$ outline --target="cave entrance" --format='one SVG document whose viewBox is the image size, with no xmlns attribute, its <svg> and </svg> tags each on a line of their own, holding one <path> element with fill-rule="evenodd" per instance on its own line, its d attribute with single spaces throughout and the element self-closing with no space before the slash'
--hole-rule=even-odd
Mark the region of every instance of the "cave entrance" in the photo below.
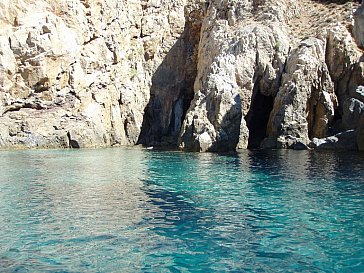
<svg viewBox="0 0 364 273">
<path fill-rule="evenodd" d="M 255 149 L 259 148 L 261 143 L 263 139 L 267 137 L 266 131 L 269 118 L 271 112 L 273 108 L 274 98 L 271 96 L 266 96 L 260 93 L 259 90 L 255 90 L 254 93 L 250 109 L 245 119 L 249 130 L 248 149 Z"/>
<path fill-rule="evenodd" d="M 152 145 L 155 146 L 159 145 L 166 146 L 177 146 L 178 138 L 182 125 L 194 95 L 194 84 L 197 74 L 198 50 L 200 39 L 202 20 L 202 15 L 198 12 L 195 18 L 190 18 L 194 13 L 185 14 L 186 18 L 184 31 L 172 47 L 165 56 L 162 62 L 156 70 L 152 77 L 151 95 L 150 100 L 145 110 L 143 122 L 140 135 L 137 143 L 148 146 Z"/>
</svg>

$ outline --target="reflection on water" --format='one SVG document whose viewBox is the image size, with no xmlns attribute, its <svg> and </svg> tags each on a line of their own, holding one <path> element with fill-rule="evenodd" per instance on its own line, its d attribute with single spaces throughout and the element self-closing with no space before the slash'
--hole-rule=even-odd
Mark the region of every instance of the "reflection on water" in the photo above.
<svg viewBox="0 0 364 273">
<path fill-rule="evenodd" d="M 89 270 L 108 267 L 109 259 L 117 256 L 121 258 L 133 251 L 128 245 L 133 244 L 142 248 L 152 244 L 146 240 L 148 230 L 135 228 L 152 210 L 157 212 L 158 208 L 152 208 L 147 202 L 148 197 L 141 189 L 145 173 L 144 154 L 138 151 L 116 150 L 92 151 L 79 151 L 3 152 L 1 159 L 0 198 L 0 250 L 9 262 L 13 258 L 14 267 L 10 270 L 42 270 L 48 268 L 61 268 L 71 260 L 77 270 L 84 268 Z M 142 266 L 142 257 L 138 261 L 136 252 L 133 259 L 124 262 L 131 271 Z M 102 256 L 94 255 L 98 250 Z M 113 245 L 122 246 L 115 249 Z"/>
<path fill-rule="evenodd" d="M 100 150 L 24 151 L 0 152 L 0 271 L 37 272 L 41 271 L 96 272 L 218 272 L 226 271 L 239 272 L 364 272 L 364 193 L 363 164 L 364 154 L 297 151 L 248 151 L 233 155 L 202 154 L 152 151 L 136 149 L 104 149 Z"/>
</svg>

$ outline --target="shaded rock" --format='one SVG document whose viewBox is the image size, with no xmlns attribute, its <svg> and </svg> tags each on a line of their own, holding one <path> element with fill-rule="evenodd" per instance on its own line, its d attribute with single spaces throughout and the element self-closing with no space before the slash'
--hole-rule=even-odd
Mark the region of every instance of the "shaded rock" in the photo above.
<svg viewBox="0 0 364 273">
<path fill-rule="evenodd" d="M 364 103 L 364 86 L 358 86 L 352 96 L 354 96 L 352 97 Z"/>
<path fill-rule="evenodd" d="M 364 151 L 364 116 L 362 116 L 359 121 L 358 127 L 357 130 L 357 137 L 356 139 L 358 148 L 360 151 Z"/>
<path fill-rule="evenodd" d="M 351 119 L 353 108 L 353 104 L 356 104 L 351 100 L 354 98 L 360 101 L 362 100 L 361 92 L 359 86 L 364 83 L 362 52 L 357 47 L 350 34 L 344 26 L 340 25 L 329 30 L 328 34 L 326 50 L 326 63 L 335 86 L 335 90 L 338 100 L 338 107 L 336 113 L 336 121 L 332 131 L 335 132 L 343 131 L 356 128 L 357 124 L 357 119 Z"/>
<path fill-rule="evenodd" d="M 230 5 L 217 1 L 212 1 L 209 6 L 201 31 L 202 35 L 199 46 L 199 54 L 198 71 L 194 87 L 195 96 L 187 113 L 182 128 L 179 140 L 180 147 L 186 150 L 201 150 L 199 136 L 208 134 L 211 141 L 209 145 L 204 145 L 202 150 L 213 151 L 243 149 L 249 146 L 250 131 L 249 127 L 253 128 L 257 123 L 254 118 L 259 115 L 260 109 L 264 108 L 265 103 L 262 97 L 274 97 L 279 88 L 281 75 L 289 49 L 288 39 L 285 33 L 281 30 L 279 20 L 281 13 L 273 14 L 266 25 L 258 21 L 245 20 L 245 16 L 252 12 L 248 5 Z M 268 117 L 255 131 L 262 140 L 265 136 L 265 128 Z M 252 108 L 252 105 L 262 103 L 260 107 Z"/>
<path fill-rule="evenodd" d="M 364 116 L 364 103 L 361 101 L 355 98 L 351 98 L 344 102 L 342 122 L 342 126 L 346 129 L 355 129 L 358 127 L 361 117 Z"/>
<path fill-rule="evenodd" d="M 142 126 L 144 111 L 149 100 L 153 76 L 169 51 L 178 40 L 185 27 L 185 1 L 130 1 L 104 0 L 76 1 L 70 2 L 65 0 L 55 1 L 44 0 L 36 1 L 5 0 L 0 3 L 0 62 L 1 66 L 0 123 L 6 129 L 2 130 L 0 143 L 1 147 L 69 147 L 67 135 L 71 137 L 71 146 L 90 147 L 117 145 L 133 145 L 138 141 Z M 167 95 L 172 84 L 163 90 Z M 182 76 L 177 81 L 185 81 Z M 184 117 L 179 116 L 180 124 Z M 29 112 L 30 108 L 37 111 Z M 166 110 L 163 116 L 170 111 Z"/>
<path fill-rule="evenodd" d="M 300 142 L 296 142 L 290 146 L 290 149 L 297 150 L 309 150 L 310 148 L 304 143 Z"/>
<path fill-rule="evenodd" d="M 358 149 L 357 140 L 357 131 L 353 130 L 349 130 L 326 138 L 321 139 L 313 138 L 313 139 L 311 144 L 312 148 L 326 150 L 356 150 Z"/>
<path fill-rule="evenodd" d="M 283 135 L 276 138 L 268 137 L 264 139 L 261 143 L 260 148 L 263 149 L 285 149 L 304 150 L 309 149 L 308 145 L 301 139 L 291 135 Z"/>
<path fill-rule="evenodd" d="M 339 96 L 350 91 L 348 89 L 354 88 L 354 91 L 358 85 L 358 79 L 350 79 L 356 76 L 353 72 L 354 68 L 360 61 L 361 53 L 358 49 L 352 37 L 346 27 L 342 24 L 339 24 L 334 27 L 327 30 L 327 40 L 325 56 L 325 61 L 329 70 L 332 79 L 341 90 L 338 90 Z M 346 85 L 342 81 L 346 81 Z"/>
<path fill-rule="evenodd" d="M 291 53 L 287 61 L 285 74 L 283 74 L 282 83 L 274 102 L 267 129 L 268 135 L 271 139 L 277 139 L 279 146 L 286 147 L 290 147 L 292 138 L 305 144 L 309 144 L 309 139 L 313 137 L 324 137 L 328 130 L 329 125 L 333 118 L 336 105 L 336 97 L 334 91 L 334 87 L 324 60 L 324 42 L 318 39 L 309 39 L 302 42 L 300 46 Z"/>
<path fill-rule="evenodd" d="M 266 138 L 261 142 L 260 147 L 262 149 L 275 149 L 279 148 L 277 146 L 277 139 L 268 137 Z"/>
<path fill-rule="evenodd" d="M 355 39 L 359 47 L 364 48 L 364 7 L 363 2 L 360 7 L 355 11 L 354 16 L 354 27 L 353 31 Z"/>
<path fill-rule="evenodd" d="M 204 13 L 202 3 L 194 5 L 192 3 L 185 6 L 185 19 L 178 21 L 177 14 L 173 14 L 173 22 L 176 28 L 179 22 L 178 30 L 181 31 L 174 34 L 179 38 L 169 51 L 158 68 L 152 76 L 152 83 L 150 91 L 151 96 L 148 104 L 145 110 L 142 130 L 138 142 L 147 145 L 165 145 L 167 146 L 172 145 L 176 146 L 179 133 L 188 108 L 193 97 L 193 87 L 197 72 L 198 51 L 198 47 L 200 39 L 200 31 Z M 147 58 L 149 59 L 153 55 L 151 46 L 148 42 Z M 150 32 L 156 31 L 151 27 Z"/>
</svg>

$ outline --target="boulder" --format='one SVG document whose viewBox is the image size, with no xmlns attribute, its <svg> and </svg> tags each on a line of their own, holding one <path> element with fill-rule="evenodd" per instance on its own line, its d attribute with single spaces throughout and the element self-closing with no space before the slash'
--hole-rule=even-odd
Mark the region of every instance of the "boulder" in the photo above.
<svg viewBox="0 0 364 273">
<path fill-rule="evenodd" d="M 350 98 L 344 102 L 344 107 L 343 109 L 344 111 L 342 119 L 342 124 L 343 128 L 348 129 L 355 129 L 358 127 L 360 120 L 364 115 L 364 103 L 361 101 L 355 98 Z"/>
<path fill-rule="evenodd" d="M 329 137 L 320 139 L 316 138 L 313 138 L 311 145 L 312 148 L 322 150 L 358 150 L 357 139 L 357 131 L 353 130 L 349 130 Z"/>
</svg>

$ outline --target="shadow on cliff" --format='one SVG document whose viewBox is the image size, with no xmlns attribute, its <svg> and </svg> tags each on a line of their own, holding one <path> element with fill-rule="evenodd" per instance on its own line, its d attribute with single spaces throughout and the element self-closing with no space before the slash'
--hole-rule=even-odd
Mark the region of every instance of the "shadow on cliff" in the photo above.
<svg viewBox="0 0 364 273">
<path fill-rule="evenodd" d="M 180 137 L 185 151 L 205 151 L 223 153 L 236 151 L 240 145 L 249 149 L 255 149 L 260 148 L 260 144 L 267 136 L 267 126 L 272 109 L 273 111 L 274 96 L 266 95 L 262 94 L 259 88 L 259 80 L 254 86 L 249 112 L 244 117 L 242 105 L 243 101 L 240 94 L 235 95 L 234 101 L 221 118 L 219 113 L 221 112 L 219 108 L 224 107 L 223 98 L 215 94 L 215 92 L 211 92 L 199 102 L 202 105 L 206 105 L 207 112 L 208 126 L 203 119 L 195 124 L 195 118 L 190 125 L 185 128 L 185 133 Z M 216 134 L 212 143 L 209 143 L 209 139 L 202 137 L 203 132 L 207 132 L 211 136 L 211 129 L 206 129 L 212 125 Z M 241 126 L 243 119 L 245 120 L 246 128 Z"/>
<path fill-rule="evenodd" d="M 212 124 L 219 124 L 218 128 L 214 127 L 217 133 L 217 139 L 209 149 L 209 151 L 216 152 L 228 152 L 235 151 L 237 146 L 239 142 L 240 134 L 240 127 L 241 121 L 243 117 L 242 112 L 241 98 L 239 94 L 234 97 L 234 104 L 230 108 L 225 114 L 220 122 L 216 122 L 217 118 L 216 116 L 212 117 L 211 114 L 216 115 L 215 108 L 220 107 L 221 101 L 215 102 L 215 106 L 211 106 L 207 107 L 211 111 L 208 111 L 208 118 Z M 211 109 L 215 109 L 212 112 Z M 213 102 L 214 100 L 209 99 Z"/>
<path fill-rule="evenodd" d="M 260 90 L 258 81 L 254 86 L 251 104 L 248 114 L 245 117 L 246 124 L 249 130 L 248 149 L 255 149 L 260 148 L 261 143 L 267 136 L 267 127 L 269 120 L 270 114 L 273 109 L 274 101 L 274 96 L 269 96 L 263 95 Z"/>
<path fill-rule="evenodd" d="M 138 144 L 142 144 L 146 146 L 177 146 L 177 141 L 181 126 L 194 95 L 193 89 L 194 83 L 197 73 L 197 53 L 201 26 L 192 24 L 187 19 L 184 31 L 165 57 L 160 65 L 152 77 L 152 84 L 150 92 L 150 100 L 145 109 L 141 133 L 138 140 Z M 149 56 L 145 56 L 146 60 Z"/>
</svg>

